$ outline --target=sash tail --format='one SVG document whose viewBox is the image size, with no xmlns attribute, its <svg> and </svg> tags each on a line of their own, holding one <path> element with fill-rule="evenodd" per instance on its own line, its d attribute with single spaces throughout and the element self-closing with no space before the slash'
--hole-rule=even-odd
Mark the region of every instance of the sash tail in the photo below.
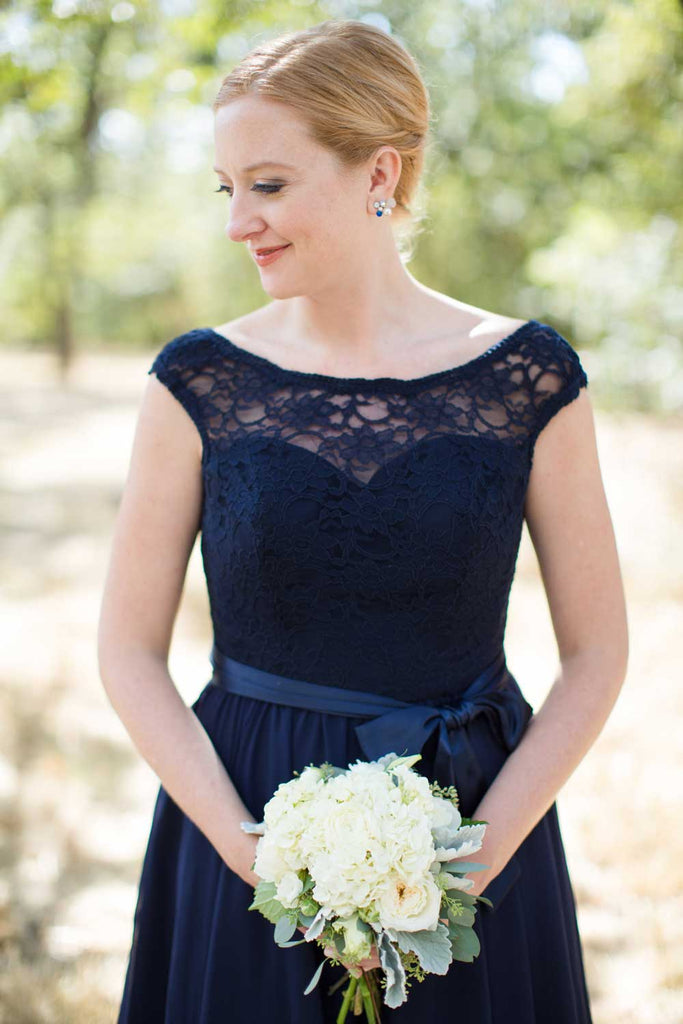
<svg viewBox="0 0 683 1024">
<path fill-rule="evenodd" d="M 461 807 L 474 807 L 486 788 L 486 782 L 466 728 L 478 715 L 486 715 L 506 749 L 510 752 L 519 742 L 533 711 L 507 667 L 503 650 L 457 697 L 452 704 L 406 702 L 392 697 L 290 678 L 239 662 L 221 652 L 214 642 L 210 656 L 214 671 L 211 682 L 231 692 L 261 700 L 342 716 L 365 717 L 370 720 L 355 726 L 356 735 L 367 760 L 374 760 L 392 751 L 401 756 L 422 753 L 429 741 L 435 738 L 434 776 L 441 786 L 455 786 L 459 794 Z"/>
</svg>

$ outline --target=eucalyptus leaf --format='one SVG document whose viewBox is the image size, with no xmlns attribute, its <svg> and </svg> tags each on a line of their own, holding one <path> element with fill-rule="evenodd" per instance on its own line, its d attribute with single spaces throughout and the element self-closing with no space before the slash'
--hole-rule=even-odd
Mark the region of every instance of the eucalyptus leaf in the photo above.
<svg viewBox="0 0 683 1024">
<path fill-rule="evenodd" d="M 469 927 L 473 926 L 475 919 L 475 912 L 472 908 L 462 905 L 457 906 L 449 906 L 448 911 L 448 916 L 449 920 L 462 926 Z"/>
<path fill-rule="evenodd" d="M 476 907 L 477 897 L 471 895 L 463 890 L 458 892 L 457 899 L 459 903 L 466 907 Z"/>
<path fill-rule="evenodd" d="M 451 861 L 446 861 L 441 863 L 441 870 L 457 873 L 469 873 L 475 871 L 480 871 L 485 870 L 490 866 L 478 862 L 458 861 L 455 860 Z"/>
<path fill-rule="evenodd" d="M 290 916 L 283 916 L 276 923 L 274 931 L 274 940 L 278 945 L 289 940 L 297 929 L 297 925 Z"/>
<path fill-rule="evenodd" d="M 479 938 L 476 932 L 473 928 L 463 928 L 449 921 L 449 930 L 451 938 L 451 947 L 453 959 L 465 962 L 472 962 L 480 951 L 480 943 Z"/>
<path fill-rule="evenodd" d="M 321 972 L 326 960 L 322 960 L 308 985 L 304 991 L 304 995 L 308 994 L 315 989 L 320 979 Z"/>
</svg>

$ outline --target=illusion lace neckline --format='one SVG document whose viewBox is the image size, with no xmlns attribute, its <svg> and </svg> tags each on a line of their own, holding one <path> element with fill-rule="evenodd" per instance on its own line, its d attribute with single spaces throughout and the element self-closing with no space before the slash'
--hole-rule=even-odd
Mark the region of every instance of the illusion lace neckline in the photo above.
<svg viewBox="0 0 683 1024">
<path fill-rule="evenodd" d="M 399 378 L 384 376 L 371 378 L 357 377 L 341 377 L 309 371 L 296 370 L 283 367 L 267 358 L 242 347 L 211 327 L 203 328 L 206 332 L 218 340 L 220 344 L 247 362 L 266 370 L 285 379 L 344 387 L 369 385 L 374 387 L 410 390 L 415 387 L 450 379 L 455 376 L 466 375 L 477 368 L 492 355 L 506 348 L 531 329 L 541 325 L 538 321 L 531 319 L 522 324 L 513 331 L 490 346 L 483 352 L 467 361 L 445 369 L 414 378 Z"/>
</svg>

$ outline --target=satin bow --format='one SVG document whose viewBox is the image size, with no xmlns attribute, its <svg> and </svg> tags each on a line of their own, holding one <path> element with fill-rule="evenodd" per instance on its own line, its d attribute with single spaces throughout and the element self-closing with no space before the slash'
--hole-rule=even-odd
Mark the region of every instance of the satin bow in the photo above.
<svg viewBox="0 0 683 1024">
<path fill-rule="evenodd" d="M 517 745 L 533 712 L 506 667 L 504 661 L 499 658 L 470 685 L 453 705 L 410 704 L 380 715 L 355 727 L 355 731 L 367 760 L 374 760 L 393 750 L 399 755 L 422 752 L 429 739 L 436 733 L 436 747 L 433 765 L 435 779 L 443 786 L 454 785 L 458 791 L 460 808 L 472 814 L 486 787 L 486 781 L 466 728 L 481 713 L 492 720 L 495 729 L 509 751 Z M 497 674 L 493 689 L 490 684 Z"/>
<path fill-rule="evenodd" d="M 509 751 L 516 746 L 533 711 L 507 667 L 503 648 L 496 657 L 461 693 L 454 704 L 412 703 L 366 691 L 358 691 L 281 676 L 248 664 L 241 663 L 222 653 L 214 642 L 211 655 L 214 672 L 213 682 L 223 688 L 255 698 L 332 714 L 365 717 L 370 719 L 354 726 L 360 746 L 368 760 L 374 760 L 394 750 L 397 755 L 420 753 L 436 732 L 436 749 L 432 773 L 442 786 L 454 785 L 458 791 L 461 813 L 470 816 L 486 788 L 486 780 L 466 728 L 482 713 L 491 719 L 498 736 Z"/>
</svg>

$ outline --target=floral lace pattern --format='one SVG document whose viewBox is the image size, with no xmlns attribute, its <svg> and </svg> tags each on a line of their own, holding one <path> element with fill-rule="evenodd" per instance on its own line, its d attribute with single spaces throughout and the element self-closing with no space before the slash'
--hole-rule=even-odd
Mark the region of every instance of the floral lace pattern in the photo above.
<svg viewBox="0 0 683 1024">
<path fill-rule="evenodd" d="M 419 701 L 452 699 L 503 647 L 508 602 L 523 525 L 523 508 L 536 439 L 547 422 L 589 382 L 576 351 L 554 328 L 532 319 L 469 362 L 419 378 L 341 378 L 286 369 L 240 347 L 209 327 L 192 330 L 166 343 L 149 368 L 182 404 L 202 437 L 204 495 L 201 525 L 201 547 L 216 645 L 231 658 L 290 677 Z"/>
</svg>

